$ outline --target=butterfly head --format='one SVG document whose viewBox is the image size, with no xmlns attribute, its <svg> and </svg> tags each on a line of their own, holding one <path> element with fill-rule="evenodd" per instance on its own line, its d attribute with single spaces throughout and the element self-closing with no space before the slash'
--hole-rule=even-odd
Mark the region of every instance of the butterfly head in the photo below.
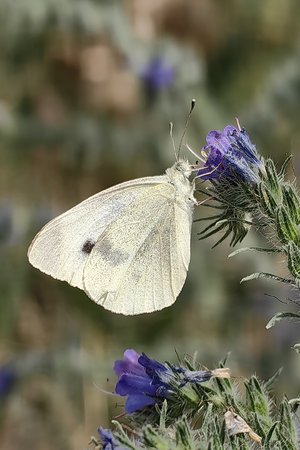
<svg viewBox="0 0 300 450">
<path fill-rule="evenodd" d="M 179 171 L 184 177 L 185 178 L 189 178 L 192 172 L 192 169 L 190 164 L 187 160 L 179 159 L 175 164 L 174 166 L 173 166 L 175 170 Z"/>
</svg>

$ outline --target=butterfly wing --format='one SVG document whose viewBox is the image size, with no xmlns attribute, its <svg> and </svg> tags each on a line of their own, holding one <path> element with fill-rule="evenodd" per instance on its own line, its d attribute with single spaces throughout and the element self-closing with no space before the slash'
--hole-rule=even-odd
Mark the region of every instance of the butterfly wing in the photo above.
<svg viewBox="0 0 300 450">
<path fill-rule="evenodd" d="M 165 181 L 147 189 L 118 215 L 115 220 L 110 223 L 100 237 L 92 250 L 84 268 L 83 276 L 85 289 L 88 295 L 97 303 L 114 312 L 130 315 L 159 310 L 172 304 L 176 299 L 183 286 L 187 273 L 190 257 L 190 240 L 192 217 L 192 206 L 178 196 L 173 185 Z"/>
<path fill-rule="evenodd" d="M 166 176 L 161 176 L 141 178 L 120 184 L 96 194 L 77 205 L 63 214 L 57 217 L 43 227 L 33 240 L 28 251 L 28 257 L 31 264 L 43 272 L 57 279 L 66 281 L 70 284 L 84 290 L 83 281 L 83 270 L 94 245 L 112 222 L 143 195 L 148 188 L 165 182 Z"/>
</svg>

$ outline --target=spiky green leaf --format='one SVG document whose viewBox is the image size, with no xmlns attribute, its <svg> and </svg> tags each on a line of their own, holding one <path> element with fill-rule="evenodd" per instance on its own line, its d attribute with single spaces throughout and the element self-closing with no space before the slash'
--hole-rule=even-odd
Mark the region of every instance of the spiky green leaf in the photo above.
<svg viewBox="0 0 300 450">
<path fill-rule="evenodd" d="M 269 320 L 269 321 L 266 326 L 266 329 L 270 329 L 271 328 L 277 323 L 284 319 L 300 319 L 300 315 L 296 313 L 288 312 L 281 312 L 276 314 Z"/>
</svg>

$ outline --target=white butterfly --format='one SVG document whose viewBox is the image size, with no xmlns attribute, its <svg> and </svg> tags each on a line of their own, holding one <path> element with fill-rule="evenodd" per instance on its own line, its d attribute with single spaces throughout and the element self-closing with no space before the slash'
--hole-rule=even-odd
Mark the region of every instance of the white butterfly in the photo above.
<svg viewBox="0 0 300 450">
<path fill-rule="evenodd" d="M 174 303 L 184 284 L 190 260 L 190 248 L 192 217 L 194 207 L 197 202 L 194 197 L 195 185 L 189 178 L 193 170 L 188 162 L 179 158 L 180 149 L 195 102 L 193 98 L 177 153 L 173 140 L 171 123 L 170 133 L 175 154 L 176 163 L 161 176 L 146 177 L 119 184 L 90 197 L 45 225 L 32 242 L 28 251 L 28 257 L 31 264 L 52 277 L 66 281 L 71 285 L 84 290 L 90 298 L 110 311 L 127 315 L 133 315 L 160 310 Z M 187 147 L 197 157 L 193 150 Z"/>
<path fill-rule="evenodd" d="M 132 315 L 160 310 L 174 303 L 182 288 L 186 278 L 190 259 L 190 243 L 193 207 L 197 203 L 194 197 L 194 183 L 189 180 L 192 170 L 190 164 L 182 159 L 178 161 L 162 175 L 137 179 L 116 185 L 87 199 L 45 225 L 34 239 L 28 251 L 29 261 L 33 266 L 57 279 L 66 281 L 71 285 L 84 290 L 90 298 L 110 311 L 127 315 Z"/>
</svg>

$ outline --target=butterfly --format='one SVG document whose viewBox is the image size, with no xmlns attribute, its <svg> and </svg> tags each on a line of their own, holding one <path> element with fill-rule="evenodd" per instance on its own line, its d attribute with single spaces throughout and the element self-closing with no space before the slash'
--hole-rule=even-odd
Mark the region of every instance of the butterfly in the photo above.
<svg viewBox="0 0 300 450">
<path fill-rule="evenodd" d="M 85 200 L 45 225 L 33 240 L 28 251 L 28 257 L 31 264 L 43 272 L 57 279 L 66 281 L 71 285 L 82 289 L 96 303 L 113 312 L 130 315 L 153 312 L 164 308 L 174 303 L 182 288 L 186 278 L 190 259 L 190 247 L 192 216 L 196 200 L 194 196 L 194 183 L 189 180 L 192 170 L 190 165 L 186 160 L 179 159 L 172 167 L 167 169 L 164 175 L 141 178 L 122 183 L 105 190 Z"/>
<path fill-rule="evenodd" d="M 92 300 L 110 311 L 127 315 L 133 315 L 157 311 L 173 304 L 182 289 L 186 278 L 190 260 L 190 245 L 193 210 L 197 202 L 194 196 L 195 188 L 195 178 L 190 182 L 191 173 L 198 168 L 190 165 L 188 161 L 179 158 L 180 149 L 195 102 L 193 98 L 177 153 L 173 140 L 171 123 L 170 133 L 175 154 L 175 164 L 166 170 L 164 175 L 141 178 L 122 183 L 105 190 L 90 197 L 46 224 L 33 240 L 28 251 L 28 258 L 32 265 L 52 277 L 66 282 L 85 291 Z"/>
</svg>

